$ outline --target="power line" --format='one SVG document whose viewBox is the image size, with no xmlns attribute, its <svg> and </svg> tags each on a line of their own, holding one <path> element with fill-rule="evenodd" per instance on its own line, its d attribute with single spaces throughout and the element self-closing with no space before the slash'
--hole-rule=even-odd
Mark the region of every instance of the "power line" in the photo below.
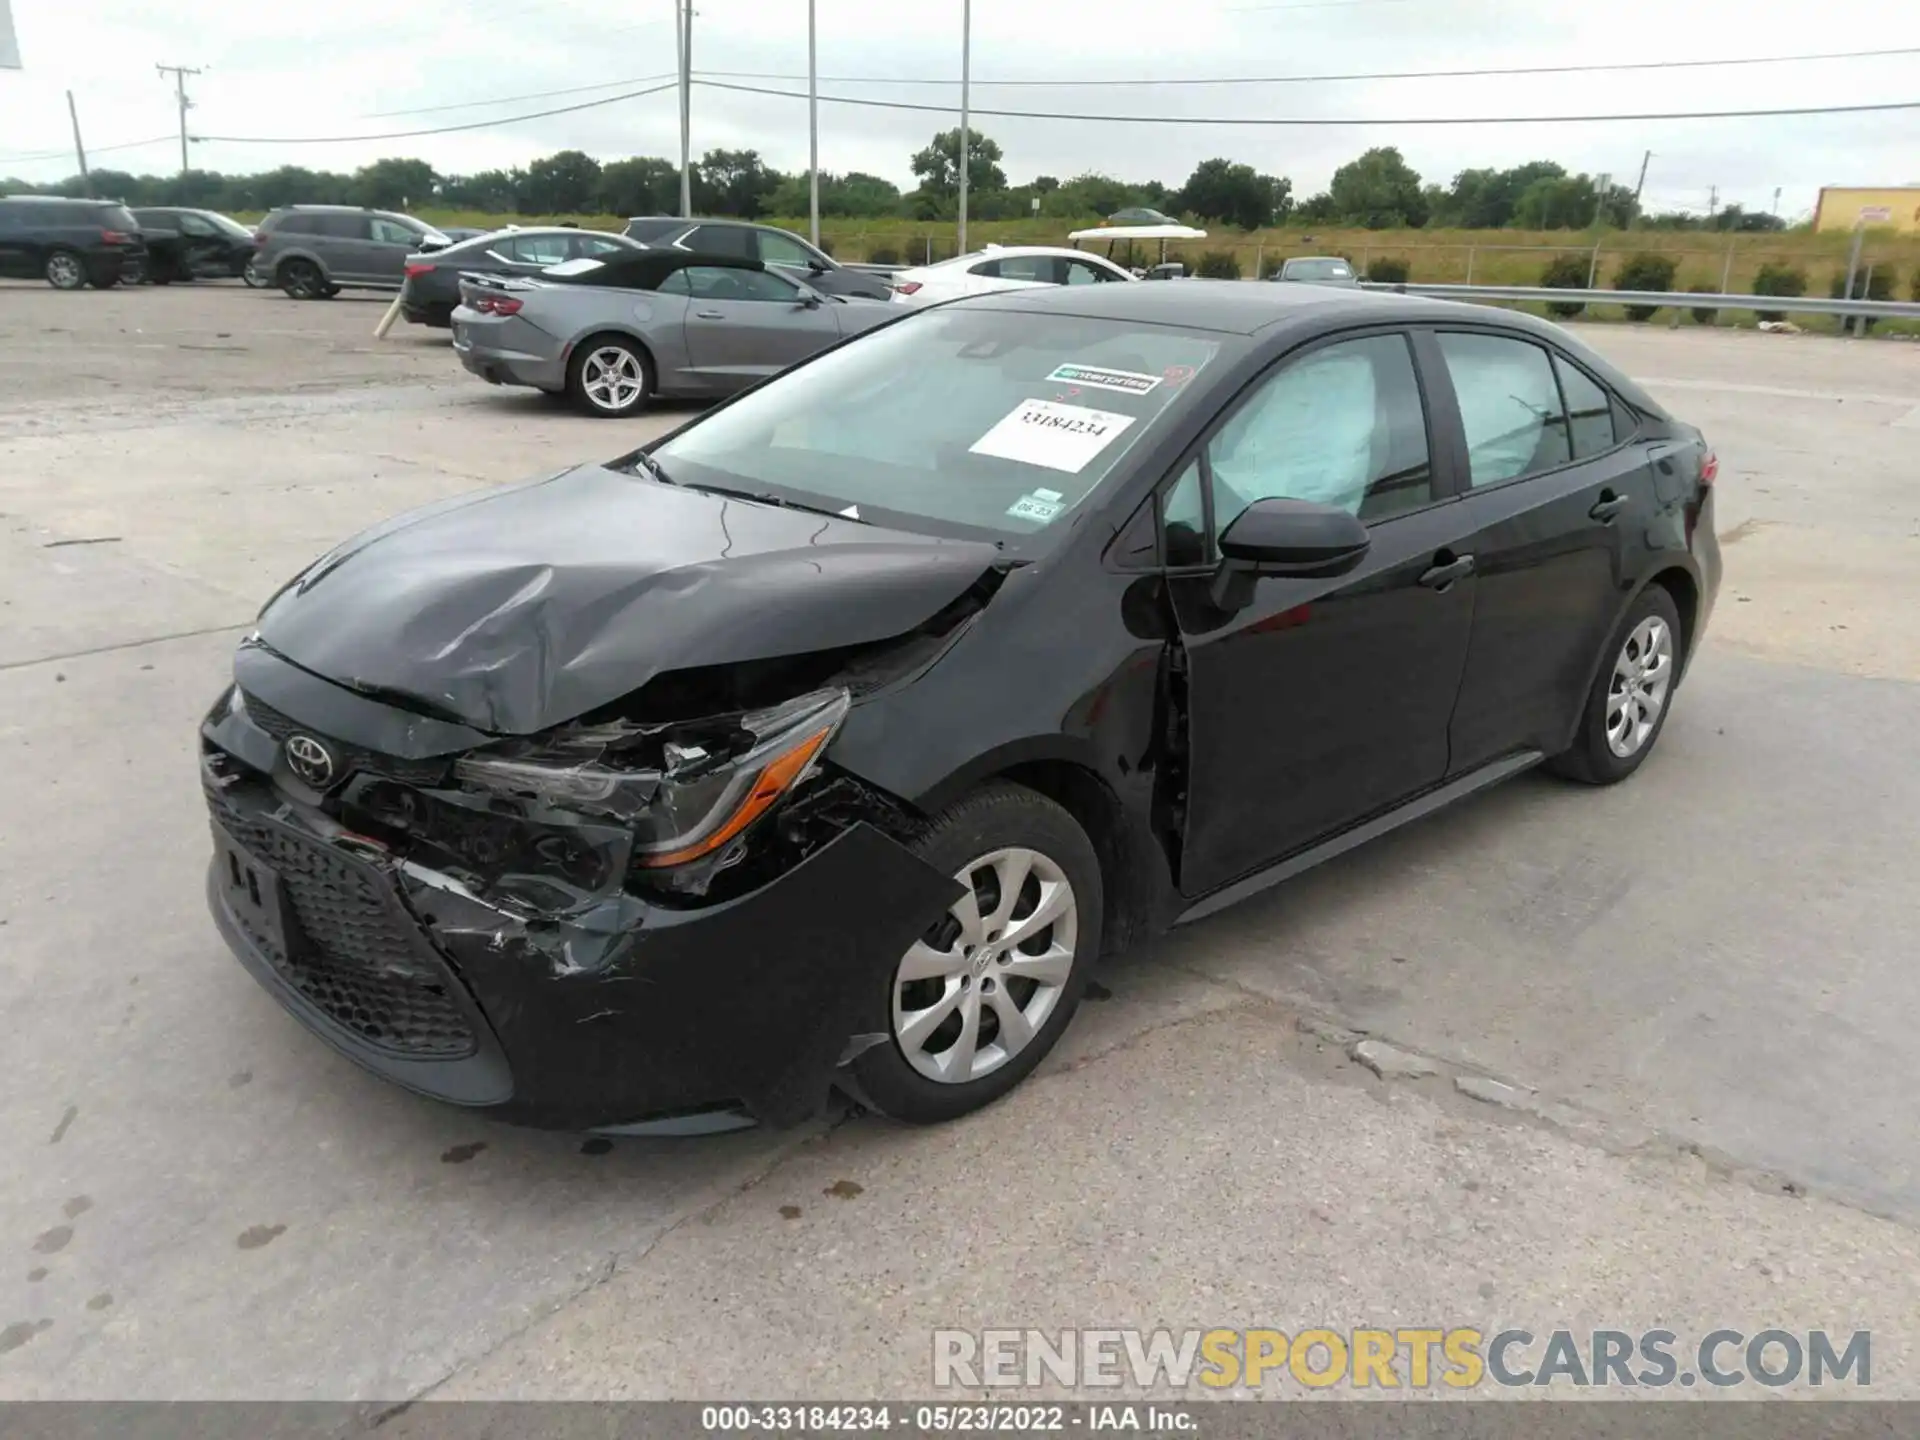
<svg viewBox="0 0 1920 1440">
<path fill-rule="evenodd" d="M 677 72 L 637 77 L 630 77 L 592 84 L 473 101 L 369 113 L 359 118 L 392 118 L 401 116 L 438 113 L 586 93 L 627 85 L 645 85 L 668 80 L 677 81 Z M 779 76 L 783 79 L 805 78 L 794 76 Z"/>
<path fill-rule="evenodd" d="M 195 136 L 196 141 L 229 144 L 264 144 L 281 145 L 346 143 L 407 138 L 501 127 L 553 116 L 577 112 L 649 96 L 676 88 L 672 83 L 572 105 L 513 116 L 403 132 L 391 132 L 373 135 L 273 137 Z"/>
<path fill-rule="evenodd" d="M 1238 77 L 1075 79 L 1044 80 L 1026 79 L 994 80 L 973 78 L 974 86 L 1064 88 L 1166 86 L 1231 86 L 1584 73 L 1596 73 L 1759 65 L 1920 55 L 1920 47 L 1901 48 L 1785 56 L 1477 68 L 1469 69 Z M 930 85 L 957 85 L 959 80 L 946 77 L 820 76 L 827 83 Z M 747 79 L 804 80 L 806 76 L 788 73 L 714 70 L 699 73 L 706 76 Z"/>
<path fill-rule="evenodd" d="M 1759 118 L 1920 110 L 1920 101 L 1852 105 L 1755 108 L 1738 110 L 1530 116 L 1429 117 L 1206 117 L 1130 114 L 1098 114 L 973 108 L 976 116 L 1119 124 L 1250 126 L 1258 127 L 1415 126 L 1637 122 L 1707 119 Z M 954 106 L 824 95 L 817 97 L 823 103 L 942 114 L 956 113 Z M 808 99 L 805 93 L 708 80 L 697 81 L 708 88 L 793 99 Z"/>
<path fill-rule="evenodd" d="M 1243 12 L 1263 12 L 1350 7 L 1375 4 L 1412 3 L 1412 0 L 1300 0 L 1300 3 L 1261 4 L 1226 7 L 1228 13 Z"/>
<path fill-rule="evenodd" d="M 177 138 L 170 133 L 137 141 L 124 142 L 112 145 L 89 147 L 89 153 L 95 155 L 144 147 L 160 143 L 171 143 Z M 24 163 L 64 158 L 72 153 L 71 147 L 58 150 L 28 154 L 0 156 L 0 164 Z"/>
</svg>

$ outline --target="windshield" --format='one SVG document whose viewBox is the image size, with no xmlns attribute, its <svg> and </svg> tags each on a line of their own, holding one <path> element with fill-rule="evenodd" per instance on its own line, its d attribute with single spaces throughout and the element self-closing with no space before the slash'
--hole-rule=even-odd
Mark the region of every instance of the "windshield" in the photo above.
<svg viewBox="0 0 1920 1440">
<path fill-rule="evenodd" d="M 1028 542 L 1023 549 L 1043 548 L 1226 347 L 1245 345 L 1238 337 L 1198 335 L 1147 323 L 991 310 L 934 310 L 897 322 L 779 377 L 676 435 L 651 452 L 675 482 L 784 499 L 903 528 Z"/>
<path fill-rule="evenodd" d="M 1352 278 L 1353 272 L 1346 262 L 1339 260 L 1316 260 L 1288 261 L 1284 271 L 1289 277 L 1307 281 Z"/>
</svg>

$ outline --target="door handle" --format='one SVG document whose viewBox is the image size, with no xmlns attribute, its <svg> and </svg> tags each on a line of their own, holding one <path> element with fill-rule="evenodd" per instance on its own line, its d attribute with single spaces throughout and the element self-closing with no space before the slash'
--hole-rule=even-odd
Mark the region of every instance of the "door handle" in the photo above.
<svg viewBox="0 0 1920 1440">
<path fill-rule="evenodd" d="M 1471 573 L 1474 567 L 1474 556 L 1464 555 L 1445 563 L 1436 564 L 1421 574 L 1418 580 L 1419 585 L 1443 592 L 1455 582 Z"/>
<path fill-rule="evenodd" d="M 1630 503 L 1627 497 L 1616 495 L 1612 490 L 1605 490 L 1598 501 L 1589 510 L 1590 517 L 1603 523 L 1609 523 Z"/>
<path fill-rule="evenodd" d="M 695 311 L 695 318 L 714 320 L 725 319 L 724 312 L 709 310 Z"/>
</svg>

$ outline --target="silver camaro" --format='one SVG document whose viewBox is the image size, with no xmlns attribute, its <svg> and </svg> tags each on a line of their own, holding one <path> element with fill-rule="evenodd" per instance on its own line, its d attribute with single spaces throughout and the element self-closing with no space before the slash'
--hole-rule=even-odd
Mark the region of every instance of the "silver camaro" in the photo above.
<svg viewBox="0 0 1920 1440">
<path fill-rule="evenodd" d="M 530 277 L 462 276 L 460 305 L 452 312 L 453 344 L 466 369 L 491 383 L 527 386 L 568 396 L 588 415 L 613 418 L 635 415 L 655 396 L 714 398 L 737 392 L 846 338 L 898 317 L 899 309 L 883 301 L 828 296 L 759 262 L 667 250 L 571 260 Z"/>
</svg>

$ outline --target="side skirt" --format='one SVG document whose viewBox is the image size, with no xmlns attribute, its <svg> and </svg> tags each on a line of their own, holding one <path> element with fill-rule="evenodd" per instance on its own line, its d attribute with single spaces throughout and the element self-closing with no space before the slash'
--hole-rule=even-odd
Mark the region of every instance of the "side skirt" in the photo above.
<svg viewBox="0 0 1920 1440">
<path fill-rule="evenodd" d="M 1545 758 L 1539 751 L 1528 750 L 1491 761 L 1468 774 L 1422 794 L 1389 811 L 1286 858 L 1197 900 L 1177 918 L 1176 926 L 1207 917 L 1269 887 L 1293 877 L 1325 861 L 1444 808 L 1465 797 L 1533 767 Z"/>
</svg>

